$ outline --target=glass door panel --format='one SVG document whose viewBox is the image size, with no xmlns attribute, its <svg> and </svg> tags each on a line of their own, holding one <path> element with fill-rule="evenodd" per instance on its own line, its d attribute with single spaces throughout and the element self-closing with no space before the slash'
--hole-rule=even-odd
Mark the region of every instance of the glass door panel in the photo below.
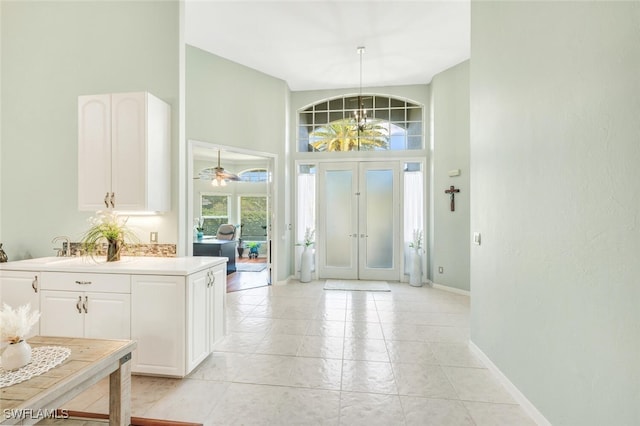
<svg viewBox="0 0 640 426">
<path fill-rule="evenodd" d="M 318 248 L 319 252 L 319 278 L 399 280 L 398 262 L 399 203 L 398 190 L 398 167 L 396 163 L 366 162 L 360 163 L 351 162 L 347 163 L 321 163 L 320 168 L 320 207 Z"/>
<path fill-rule="evenodd" d="M 365 162 L 360 164 L 360 186 L 361 190 L 360 201 L 360 238 L 359 275 L 360 279 L 380 279 L 399 280 L 398 259 L 399 205 L 398 188 L 398 167 L 396 163 L 383 162 Z"/>
<path fill-rule="evenodd" d="M 320 278 L 334 278 L 357 279 L 357 238 L 353 236 L 357 234 L 357 200 L 354 195 L 356 191 L 357 177 L 357 165 L 350 163 L 322 163 L 319 168 L 320 214 L 318 220 L 320 238 L 317 238 L 318 246 L 318 273 Z"/>
</svg>

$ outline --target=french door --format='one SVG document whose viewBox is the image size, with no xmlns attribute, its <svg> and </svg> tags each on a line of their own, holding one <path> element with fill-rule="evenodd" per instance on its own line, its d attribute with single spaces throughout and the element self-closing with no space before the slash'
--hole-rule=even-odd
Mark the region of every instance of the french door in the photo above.
<svg viewBox="0 0 640 426">
<path fill-rule="evenodd" d="M 337 162 L 319 164 L 319 190 L 318 247 L 318 278 L 382 280 L 398 280 L 400 275 L 399 264 L 400 233 L 399 163 L 397 162 Z"/>
</svg>

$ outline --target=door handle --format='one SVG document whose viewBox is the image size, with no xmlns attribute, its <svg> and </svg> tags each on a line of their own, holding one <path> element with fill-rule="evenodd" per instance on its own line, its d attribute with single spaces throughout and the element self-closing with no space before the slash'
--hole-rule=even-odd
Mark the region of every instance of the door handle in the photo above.
<svg viewBox="0 0 640 426">
<path fill-rule="evenodd" d="M 33 281 L 32 282 L 32 287 L 35 293 L 38 293 L 38 278 L 39 277 L 35 276 Z"/>
<path fill-rule="evenodd" d="M 77 303 L 76 302 L 76 307 L 80 315 L 82 312 L 82 308 L 81 310 L 80 303 L 82 302 L 82 298 L 83 297 L 79 296 L 79 299 Z"/>
<path fill-rule="evenodd" d="M 88 313 L 88 296 L 85 296 L 85 303 L 84 301 L 83 306 L 85 313 Z"/>
<path fill-rule="evenodd" d="M 109 206 L 109 192 L 107 192 L 104 199 L 105 207 L 108 208 Z"/>
<path fill-rule="evenodd" d="M 115 208 L 115 196 L 114 192 L 111 192 L 110 200 L 111 206 L 111 207 Z"/>
</svg>

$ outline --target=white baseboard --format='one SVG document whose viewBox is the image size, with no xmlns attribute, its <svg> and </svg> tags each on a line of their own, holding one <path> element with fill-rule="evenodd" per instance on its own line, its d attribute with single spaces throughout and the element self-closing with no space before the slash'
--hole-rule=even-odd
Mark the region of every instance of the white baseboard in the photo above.
<svg viewBox="0 0 640 426">
<path fill-rule="evenodd" d="M 469 341 L 469 347 L 482 361 L 488 369 L 494 373 L 498 380 L 515 400 L 532 419 L 540 426 L 551 426 L 551 424 L 540 412 L 500 370 L 484 353 L 481 349 L 470 340 Z"/>
<path fill-rule="evenodd" d="M 430 280 L 430 284 L 435 288 L 442 290 L 448 291 L 454 293 L 463 295 L 468 296 L 470 296 L 470 291 L 456 288 L 439 284 L 436 283 Z"/>
</svg>

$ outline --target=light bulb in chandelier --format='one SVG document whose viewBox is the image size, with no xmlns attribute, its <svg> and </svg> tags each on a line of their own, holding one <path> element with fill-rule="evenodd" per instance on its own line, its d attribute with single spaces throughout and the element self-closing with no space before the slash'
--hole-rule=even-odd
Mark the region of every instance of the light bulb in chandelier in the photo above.
<svg viewBox="0 0 640 426">
<path fill-rule="evenodd" d="M 212 186 L 216 187 L 220 186 L 222 187 L 226 186 L 226 181 L 220 178 L 221 177 L 215 177 L 211 182 Z"/>
<path fill-rule="evenodd" d="M 353 118 L 356 124 L 359 131 L 363 131 L 365 129 L 367 122 L 367 112 L 362 103 L 360 103 L 360 108 L 353 113 Z"/>
</svg>

